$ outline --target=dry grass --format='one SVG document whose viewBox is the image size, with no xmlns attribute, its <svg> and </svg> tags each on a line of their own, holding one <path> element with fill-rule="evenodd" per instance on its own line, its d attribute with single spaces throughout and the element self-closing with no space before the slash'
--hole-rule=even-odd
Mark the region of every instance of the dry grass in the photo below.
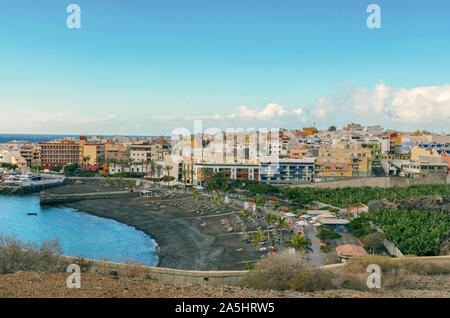
<svg viewBox="0 0 450 318">
<path fill-rule="evenodd" d="M 260 289 L 304 291 L 309 292 L 336 289 L 347 289 L 363 291 L 381 292 L 385 290 L 412 289 L 420 288 L 418 284 L 418 277 L 434 275 L 450 275 L 450 267 L 448 263 L 441 262 L 434 260 L 426 260 L 413 257 L 407 257 L 403 259 L 394 259 L 384 256 L 374 256 L 360 257 L 349 260 L 342 268 L 331 270 L 320 269 L 307 263 L 304 258 L 296 254 L 283 253 L 278 255 L 274 255 L 258 263 L 255 270 L 251 271 L 242 281 L 240 285 Z M 370 264 L 376 264 L 380 266 L 381 272 L 381 288 L 368 288 L 366 279 L 373 273 L 365 271 Z"/>
<path fill-rule="evenodd" d="M 400 259 L 395 259 L 384 256 L 370 255 L 372 256 L 361 257 L 350 259 L 339 273 L 340 286 L 344 288 L 349 288 L 359 290 L 369 290 L 366 283 L 367 277 L 371 274 L 366 272 L 367 267 L 371 264 L 377 264 L 381 270 L 381 288 L 394 289 L 408 289 L 417 288 L 417 276 L 442 275 L 450 274 L 450 267 L 448 263 L 441 262 L 434 260 L 419 259 L 415 257 L 407 257 Z"/>
<path fill-rule="evenodd" d="M 33 272 L 42 272 L 49 273 L 64 272 L 69 264 L 67 260 L 60 256 L 61 254 L 61 250 L 58 239 L 45 241 L 40 245 L 32 243 L 24 243 L 16 238 L 14 237 L 6 237 L 0 234 L 0 274 L 12 273 L 24 271 Z"/>
<path fill-rule="evenodd" d="M 288 290 L 303 291 L 309 291 L 326 290 L 332 288 L 333 284 L 333 273 L 325 270 L 322 270 L 307 263 L 303 257 L 297 254 L 291 254 L 286 251 L 278 255 L 274 255 L 267 258 L 257 264 L 255 270 L 250 271 L 248 275 L 241 281 L 240 286 L 250 287 L 258 289 Z"/>
</svg>

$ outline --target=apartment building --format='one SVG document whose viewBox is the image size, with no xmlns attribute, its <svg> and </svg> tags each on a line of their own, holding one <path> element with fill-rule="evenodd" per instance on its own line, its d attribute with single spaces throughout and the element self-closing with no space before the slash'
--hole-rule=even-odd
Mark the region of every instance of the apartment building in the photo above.
<svg viewBox="0 0 450 318">
<path fill-rule="evenodd" d="M 293 148 L 295 149 L 291 149 L 290 152 L 289 157 L 292 159 L 301 159 L 307 156 L 309 152 L 310 151 L 306 148 Z"/>
<path fill-rule="evenodd" d="M 197 163 L 193 163 L 193 181 L 194 185 L 203 185 L 209 180 L 211 176 L 217 173 L 221 173 L 224 174 L 227 180 L 242 180 L 240 181 L 250 180 L 259 181 L 259 165 L 255 164 L 219 164 Z"/>
<path fill-rule="evenodd" d="M 40 154 L 39 147 L 35 145 L 29 144 L 26 145 L 21 145 L 20 148 L 20 156 L 24 158 L 28 167 L 39 166 L 41 165 Z"/>
<path fill-rule="evenodd" d="M 440 161 L 440 157 L 435 159 L 432 159 L 416 161 L 410 161 L 409 163 L 402 166 L 402 171 L 407 178 L 431 178 L 442 177 L 445 182 L 445 177 L 448 173 L 448 166 Z"/>
<path fill-rule="evenodd" d="M 370 149 L 359 148 L 357 144 L 348 142 L 338 142 L 340 143 L 333 144 L 331 148 L 320 148 L 318 156 L 315 165 L 315 177 L 319 180 L 323 181 L 332 180 L 343 178 L 356 177 L 366 177 L 371 175 L 372 168 L 371 157 L 372 150 Z"/>
<path fill-rule="evenodd" d="M 160 152 L 162 148 L 161 144 L 157 143 L 155 144 L 148 144 L 134 145 L 134 144 L 129 147 L 130 154 L 130 158 L 135 162 L 144 162 L 153 160 L 154 161 L 162 159 L 161 157 L 158 157 L 158 153 Z"/>
<path fill-rule="evenodd" d="M 450 144 L 430 143 L 419 143 L 414 146 L 411 151 L 411 161 L 428 160 L 433 160 L 434 162 L 439 161 L 447 166 L 448 170 L 448 174 L 450 174 Z"/>
<path fill-rule="evenodd" d="M 79 142 L 72 140 L 65 139 L 65 140 L 56 141 L 50 142 L 38 142 L 41 162 L 42 168 L 47 169 L 56 165 L 64 165 L 68 164 L 79 163 L 82 156 L 82 148 Z"/>
<path fill-rule="evenodd" d="M 105 158 L 105 145 L 103 144 L 94 144 L 86 143 L 82 141 L 80 141 L 81 154 L 80 162 L 90 165 L 94 165 L 94 166 L 100 163 L 100 161 L 104 160 Z M 85 161 L 84 158 L 89 159 L 88 161 Z"/>
<path fill-rule="evenodd" d="M 121 144 L 113 143 L 106 143 L 104 147 L 105 147 L 105 160 L 117 160 L 124 159 L 129 157 L 129 151 L 128 147 Z"/>
<path fill-rule="evenodd" d="M 260 177 L 260 183 L 293 183 L 312 182 L 314 179 L 314 166 L 315 158 L 310 158 L 306 157 L 301 159 L 289 159 L 281 158 L 277 161 L 265 160 L 261 160 L 259 165 Z"/>
</svg>

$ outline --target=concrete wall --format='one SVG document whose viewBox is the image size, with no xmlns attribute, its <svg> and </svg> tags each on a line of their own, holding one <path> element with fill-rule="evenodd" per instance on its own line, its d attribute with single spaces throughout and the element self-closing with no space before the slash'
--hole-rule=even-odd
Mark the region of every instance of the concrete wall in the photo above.
<svg viewBox="0 0 450 318">
<path fill-rule="evenodd" d="M 144 275 L 148 274 L 149 278 L 165 283 L 186 284 L 196 284 L 212 286 L 223 285 L 237 285 L 238 283 L 247 273 L 246 271 L 203 271 L 183 270 L 149 266 L 134 266 L 130 265 L 111 262 L 107 262 L 92 260 L 85 260 L 91 263 L 91 270 L 107 274 L 112 270 L 116 270 L 119 274 L 119 276 L 135 271 L 140 271 L 140 273 Z M 70 259 L 76 259 L 72 257 L 66 257 Z"/>
<path fill-rule="evenodd" d="M 391 242 L 386 239 L 385 239 L 383 243 L 384 246 L 389 253 L 389 254 L 397 257 L 400 258 L 404 257 L 404 254 Z M 374 228 L 379 232 L 384 233 L 381 228 L 376 225 L 377 224 L 372 224 L 373 228 Z"/>
<path fill-rule="evenodd" d="M 225 285 L 236 285 L 247 275 L 247 271 L 201 271 L 181 270 L 166 268 L 147 266 L 134 267 L 142 273 L 148 274 L 150 279 L 151 278 L 163 283 L 186 284 L 195 284 L 212 286 Z M 119 274 L 119 278 L 126 271 L 128 272 L 133 271 L 132 265 L 121 264 L 117 263 L 91 260 L 86 260 L 92 263 L 92 270 L 95 270 L 104 274 L 108 274 L 112 270 L 116 270 Z M 411 257 L 411 259 L 415 259 L 423 261 L 428 261 L 441 262 L 450 264 L 450 255 L 445 256 L 417 257 Z M 321 266 L 322 269 L 331 270 L 338 270 L 344 266 L 345 266 L 345 263 L 335 264 Z M 408 256 L 403 258 L 394 258 L 393 261 L 410 258 Z M 72 257 L 66 257 L 70 259 L 75 259 Z"/>
</svg>

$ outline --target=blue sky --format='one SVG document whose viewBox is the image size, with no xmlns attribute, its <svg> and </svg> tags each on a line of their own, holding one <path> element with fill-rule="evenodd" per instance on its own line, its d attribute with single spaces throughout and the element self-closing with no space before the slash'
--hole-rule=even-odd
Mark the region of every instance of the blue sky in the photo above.
<svg viewBox="0 0 450 318">
<path fill-rule="evenodd" d="M 450 67 L 450 2 L 443 0 L 418 1 L 408 0 L 386 1 L 282 0 L 278 1 L 254 0 L 159 0 L 110 1 L 102 0 L 0 0 L 0 112 L 15 122 L 0 127 L 0 133 L 36 133 L 167 134 L 179 125 L 193 125 L 189 116 L 205 120 L 212 125 L 278 125 L 296 129 L 314 122 L 320 129 L 350 119 L 367 123 L 409 129 L 421 128 L 446 130 L 450 125 L 450 114 L 446 113 Z M 444 119 L 429 115 L 421 121 L 419 112 L 407 120 L 401 118 L 409 106 L 401 104 L 418 96 L 429 104 L 438 103 L 431 113 L 444 109 Z M 354 113 L 354 109 L 370 108 L 380 85 L 390 90 L 381 103 L 397 102 L 373 116 L 340 116 L 345 109 Z M 66 7 L 73 2 L 81 7 L 81 29 L 68 29 L 66 25 Z M 381 7 L 381 29 L 368 29 L 366 7 L 373 2 Z M 273 104 L 281 106 L 282 111 L 264 115 L 264 109 Z M 325 98 L 330 115 L 317 116 Z M 235 121 L 212 120 L 218 114 L 230 116 Z M 415 88 L 439 87 L 438 93 Z M 361 100 L 360 92 L 364 92 L 364 105 L 352 105 Z M 241 117 L 243 106 L 254 111 Z M 298 117 L 288 115 L 298 108 L 302 110 Z M 416 112 L 425 106 L 413 104 Z"/>
</svg>

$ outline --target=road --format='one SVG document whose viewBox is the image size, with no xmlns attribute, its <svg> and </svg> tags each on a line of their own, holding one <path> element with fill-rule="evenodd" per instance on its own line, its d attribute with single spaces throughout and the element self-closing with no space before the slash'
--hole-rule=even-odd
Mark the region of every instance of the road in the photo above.
<svg viewBox="0 0 450 318">
<path fill-rule="evenodd" d="M 265 216 L 269 213 L 279 216 L 285 217 L 293 222 L 293 225 L 297 231 L 297 229 L 301 229 L 304 231 L 304 235 L 311 240 L 312 245 L 310 250 L 306 254 L 308 262 L 319 266 L 327 264 L 327 255 L 321 252 L 320 247 L 320 240 L 317 236 L 317 233 L 313 225 L 309 224 L 305 226 L 301 227 L 296 225 L 297 218 L 291 217 L 287 217 L 283 214 L 276 210 L 272 210 L 262 206 L 261 208 L 263 209 Z M 242 209 L 244 208 L 244 203 L 249 199 L 243 200 L 245 198 L 234 199 L 236 198 L 230 198 L 230 205 L 233 205 L 235 208 Z"/>
<path fill-rule="evenodd" d="M 304 234 L 307 238 L 311 240 L 311 249 L 309 250 L 308 251 L 306 255 L 309 262 L 318 266 L 327 264 L 326 258 L 326 254 L 322 253 L 320 249 L 320 240 L 317 236 L 317 232 L 315 230 L 313 225 L 309 224 L 305 226 L 304 227 Z"/>
</svg>

